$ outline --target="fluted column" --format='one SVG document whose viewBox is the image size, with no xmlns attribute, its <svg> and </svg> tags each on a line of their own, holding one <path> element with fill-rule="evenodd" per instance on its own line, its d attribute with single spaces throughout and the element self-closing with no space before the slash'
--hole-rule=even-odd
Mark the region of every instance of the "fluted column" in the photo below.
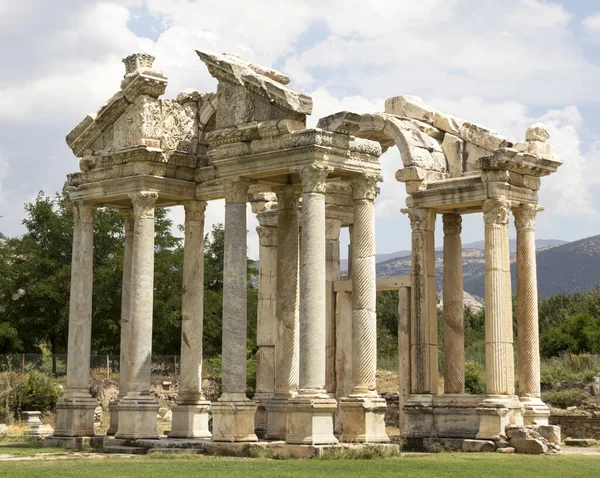
<svg viewBox="0 0 600 478">
<path fill-rule="evenodd" d="M 335 294 L 333 288 L 334 281 L 340 280 L 340 247 L 339 240 L 341 225 L 340 219 L 328 219 L 326 221 L 326 281 L 327 285 L 326 306 L 326 383 L 325 388 L 328 393 L 336 393 L 336 328 L 335 305 Z"/>
<path fill-rule="evenodd" d="M 124 220 L 124 238 L 125 240 L 123 258 L 122 289 L 120 332 L 119 389 L 119 395 L 118 399 L 111 402 L 109 406 L 110 412 L 110 426 L 107 431 L 107 435 L 114 435 L 118 429 L 118 403 L 120 399 L 126 395 L 130 387 L 128 382 L 129 378 L 128 366 L 129 348 L 129 324 L 131 292 L 131 270 L 133 245 L 134 215 L 132 209 L 121 210 Z"/>
<path fill-rule="evenodd" d="M 464 394 L 464 309 L 463 286 L 461 227 L 462 219 L 460 214 L 443 214 L 444 242 L 443 257 L 443 301 L 444 323 L 444 393 L 449 394 Z"/>
<path fill-rule="evenodd" d="M 333 436 L 333 415 L 337 406 L 335 399 L 330 399 L 325 390 L 326 308 L 325 246 L 326 241 L 325 202 L 326 178 L 331 168 L 314 164 L 294 170 L 300 174 L 303 188 L 302 205 L 302 222 L 300 284 L 300 328 L 299 393 L 297 399 L 289 400 L 286 439 L 287 443 L 319 444 L 336 443 L 337 439 Z"/>
<path fill-rule="evenodd" d="M 275 350 L 276 358 L 275 391 L 273 398 L 267 404 L 267 439 L 285 439 L 286 435 L 287 411 L 287 404 L 289 399 L 295 396 L 298 390 L 299 370 L 299 344 L 298 275 L 299 271 L 298 210 L 298 202 L 297 191 L 291 187 L 277 189 L 278 216 L 277 283 L 277 296 L 276 311 L 278 335 Z"/>
<path fill-rule="evenodd" d="M 127 376 L 129 388 L 126 395 L 119 401 L 119 413 L 117 438 L 158 438 L 156 427 L 156 415 L 159 405 L 150 392 L 151 377 L 153 299 L 154 273 L 154 206 L 158 196 L 157 192 L 143 191 L 128 194 L 133 204 L 134 218 L 134 232 L 131 271 L 131 288 L 129 326 L 129 340 Z"/>
<path fill-rule="evenodd" d="M 213 441 L 258 441 L 254 431 L 254 417 L 257 405 L 246 397 L 246 370 L 247 308 L 247 246 L 246 207 L 249 184 L 246 180 L 229 180 L 224 183 L 225 209 L 223 292 L 222 375 L 222 394 L 218 401 L 212 404 L 213 418 Z"/>
<path fill-rule="evenodd" d="M 74 222 L 69 319 L 67 373 L 67 387 L 64 395 L 57 404 L 57 421 L 54 435 L 63 437 L 94 436 L 94 410 L 98 401 L 92 398 L 89 392 L 89 375 L 92 325 L 93 246 L 94 222 L 95 206 L 76 201 L 73 205 Z"/>
<path fill-rule="evenodd" d="M 512 315 L 512 307 L 509 300 L 510 296 L 510 264 L 508 234 L 509 208 L 508 201 L 501 199 L 490 199 L 485 201 L 483 207 L 485 226 L 485 323 L 486 347 L 486 386 L 488 394 L 497 395 L 514 395 L 514 369 Z"/>
<path fill-rule="evenodd" d="M 435 210 L 422 208 L 413 208 L 408 210 L 412 232 L 412 264 L 411 283 L 412 287 L 411 312 L 412 316 L 411 325 L 411 393 L 416 394 L 438 394 L 438 370 L 436 289 L 434 232 L 436 215 Z"/>
<path fill-rule="evenodd" d="M 188 438 L 209 438 L 211 434 L 208 429 L 208 413 L 210 403 L 205 400 L 202 390 L 203 328 L 204 274 L 204 218 L 206 206 L 206 201 L 193 201 L 184 202 L 185 218 L 185 235 L 182 292 L 182 335 L 179 385 L 179 393 L 177 399 L 177 404 L 173 409 L 172 429 L 169 433 L 169 437 Z"/>
<path fill-rule="evenodd" d="M 379 398 L 376 389 L 377 348 L 375 243 L 375 208 L 376 186 L 379 176 L 362 176 L 352 182 L 354 206 L 352 255 L 353 259 L 352 285 L 353 295 L 352 328 L 352 365 L 353 387 L 352 393 L 341 401 L 341 407 L 344 411 L 341 440 L 349 442 L 388 442 L 384 421 L 386 405 L 385 399 Z"/>
<path fill-rule="evenodd" d="M 517 234 L 517 323 L 519 378 L 519 396 L 525 407 L 525 419 L 527 423 L 548 424 L 549 408 L 541 401 L 540 372 L 539 329 L 537 275 L 536 264 L 535 219 L 539 208 L 535 205 L 524 204 L 517 208 L 513 209 Z"/>
</svg>

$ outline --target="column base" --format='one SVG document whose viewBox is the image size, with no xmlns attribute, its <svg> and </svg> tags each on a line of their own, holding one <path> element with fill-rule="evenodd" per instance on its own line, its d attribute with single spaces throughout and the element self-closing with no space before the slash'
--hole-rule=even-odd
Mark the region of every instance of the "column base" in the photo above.
<svg viewBox="0 0 600 478">
<path fill-rule="evenodd" d="M 255 417 L 255 432 L 260 440 L 264 438 L 267 430 L 267 417 L 266 402 L 272 397 L 272 393 L 259 392 L 254 395 L 252 400 L 257 406 Z"/>
<path fill-rule="evenodd" d="M 212 402 L 211 408 L 213 419 L 213 431 L 212 440 L 222 442 L 256 442 L 258 439 L 254 431 L 254 422 L 256 411 L 256 405 L 253 401 L 246 399 L 235 399 Z"/>
<path fill-rule="evenodd" d="M 157 430 L 157 416 L 159 405 L 152 395 L 128 395 L 120 399 L 118 406 L 119 413 L 118 420 L 118 429 L 114 438 L 139 439 L 155 439 L 159 438 Z"/>
<path fill-rule="evenodd" d="M 172 409 L 172 426 L 171 431 L 167 434 L 171 438 L 211 438 L 212 434 L 209 430 L 209 419 L 210 401 L 199 401 L 193 404 L 177 404 Z"/>
<path fill-rule="evenodd" d="M 480 403 L 476 410 L 480 420 L 479 431 L 476 438 L 481 439 L 493 440 L 506 439 L 506 434 L 505 430 L 507 425 L 523 425 L 523 407 L 518 398 L 512 395 L 499 395 L 497 396 L 491 396 Z"/>
<path fill-rule="evenodd" d="M 316 445 L 337 444 L 338 441 L 333 432 L 334 422 L 334 415 L 337 409 L 337 401 L 333 398 L 316 398 L 309 396 L 304 396 L 299 396 L 289 400 L 287 407 L 286 444 L 293 444 Z"/>
<path fill-rule="evenodd" d="M 96 399 L 82 393 L 77 396 L 64 395 L 57 403 L 56 408 L 56 427 L 52 436 L 63 437 L 89 437 L 94 436 L 94 413 L 98 403 Z"/>
<path fill-rule="evenodd" d="M 288 399 L 286 398 L 274 398 L 266 402 L 265 406 L 267 414 L 266 429 L 265 439 L 270 440 L 286 440 L 287 421 Z"/>
<path fill-rule="evenodd" d="M 342 429 L 341 442 L 365 443 L 388 443 L 390 440 L 386 433 L 385 422 L 386 400 L 380 397 L 344 397 L 339 404 L 344 413 Z"/>
<path fill-rule="evenodd" d="M 118 429 L 118 420 L 119 412 L 118 407 L 119 399 L 109 402 L 110 423 L 109 427 L 106 433 L 107 436 L 111 436 L 115 435 Z"/>
<path fill-rule="evenodd" d="M 519 397 L 520 402 L 523 404 L 524 410 L 524 425 L 549 425 L 550 408 L 538 397 Z"/>
</svg>

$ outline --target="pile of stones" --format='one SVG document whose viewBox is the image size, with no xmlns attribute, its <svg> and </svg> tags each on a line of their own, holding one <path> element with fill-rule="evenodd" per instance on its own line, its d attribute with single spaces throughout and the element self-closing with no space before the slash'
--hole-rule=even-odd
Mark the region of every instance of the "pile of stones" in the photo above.
<svg viewBox="0 0 600 478">
<path fill-rule="evenodd" d="M 560 427 L 551 425 L 509 426 L 506 427 L 506 433 L 510 446 L 520 453 L 537 454 L 550 454 L 560 452 L 560 444 L 561 440 Z"/>
</svg>

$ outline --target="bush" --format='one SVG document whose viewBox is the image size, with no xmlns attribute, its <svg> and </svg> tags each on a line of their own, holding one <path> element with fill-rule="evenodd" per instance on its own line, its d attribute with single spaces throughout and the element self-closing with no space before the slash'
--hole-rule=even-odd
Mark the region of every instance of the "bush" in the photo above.
<svg viewBox="0 0 600 478">
<path fill-rule="evenodd" d="M 541 398 L 545 403 L 553 406 L 553 407 L 565 409 L 572 406 L 579 406 L 591 396 L 586 391 L 579 389 L 566 389 L 568 390 L 552 391 L 543 392 Z"/>
<path fill-rule="evenodd" d="M 465 364 L 465 393 L 472 394 L 486 394 L 485 371 L 483 365 L 472 361 L 467 361 Z"/>
<path fill-rule="evenodd" d="M 19 375 L 15 372 L 4 372 L 0 374 L 0 423 L 6 423 L 10 424 L 14 419 L 18 408 L 20 404 L 20 391 L 21 381 Z"/>
<path fill-rule="evenodd" d="M 36 371 L 32 371 L 27 374 L 21 385 L 21 409 L 25 411 L 35 410 L 45 412 L 55 410 L 56 402 L 62 393 L 53 378 Z"/>
</svg>

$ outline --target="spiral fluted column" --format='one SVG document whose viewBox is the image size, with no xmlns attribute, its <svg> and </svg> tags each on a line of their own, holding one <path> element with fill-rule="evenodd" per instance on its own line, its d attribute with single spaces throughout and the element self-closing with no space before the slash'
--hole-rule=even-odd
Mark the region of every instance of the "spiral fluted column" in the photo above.
<svg viewBox="0 0 600 478">
<path fill-rule="evenodd" d="M 460 214 L 443 214 L 444 245 L 443 252 L 443 301 L 444 323 L 444 393 L 449 394 L 464 394 L 464 310 L 463 287 L 461 228 L 462 219 Z"/>
<path fill-rule="evenodd" d="M 204 218 L 206 206 L 206 201 L 195 201 L 184 202 L 185 218 L 185 234 L 182 291 L 182 335 L 180 369 L 179 381 L 180 385 L 176 405 L 173 409 L 172 427 L 169 436 L 180 438 L 209 438 L 211 434 L 208 429 L 208 412 L 210 403 L 204 399 L 202 388 L 202 360 L 204 281 Z"/>
</svg>

